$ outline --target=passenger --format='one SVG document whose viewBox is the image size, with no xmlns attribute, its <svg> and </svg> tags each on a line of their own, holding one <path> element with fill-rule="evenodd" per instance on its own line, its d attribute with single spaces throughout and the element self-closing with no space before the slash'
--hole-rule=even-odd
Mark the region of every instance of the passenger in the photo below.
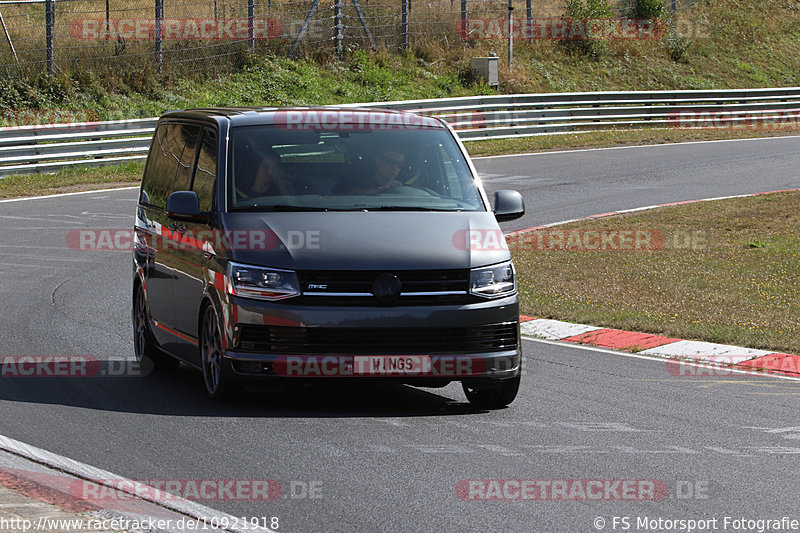
<svg viewBox="0 0 800 533">
<path fill-rule="evenodd" d="M 236 195 L 238 200 L 244 200 L 255 197 L 288 195 L 292 193 L 291 187 L 286 179 L 285 173 L 282 168 L 279 155 L 270 149 L 252 153 L 252 165 L 237 165 L 237 178 Z M 250 168 L 257 166 L 255 172 L 250 172 Z"/>
</svg>

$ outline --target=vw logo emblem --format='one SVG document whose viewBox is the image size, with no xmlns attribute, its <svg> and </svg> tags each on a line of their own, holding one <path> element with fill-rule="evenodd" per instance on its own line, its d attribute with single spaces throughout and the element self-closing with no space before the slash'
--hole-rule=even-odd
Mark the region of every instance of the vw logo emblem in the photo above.
<svg viewBox="0 0 800 533">
<path fill-rule="evenodd" d="M 402 284 L 398 277 L 396 275 L 389 273 L 380 273 L 374 280 L 372 284 L 372 292 L 379 301 L 387 303 L 395 300 L 400 296 Z"/>
</svg>

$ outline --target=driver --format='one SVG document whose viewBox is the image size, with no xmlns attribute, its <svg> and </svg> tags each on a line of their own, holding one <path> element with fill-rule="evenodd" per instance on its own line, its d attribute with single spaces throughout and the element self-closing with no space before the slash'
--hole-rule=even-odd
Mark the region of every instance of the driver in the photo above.
<svg viewBox="0 0 800 533">
<path fill-rule="evenodd" d="M 344 183 L 341 189 L 348 194 L 361 194 L 365 195 L 380 194 L 394 188 L 402 186 L 403 182 L 396 178 L 406 165 L 406 158 L 404 153 L 395 148 L 388 148 L 377 151 L 372 157 L 371 171 L 365 175 L 360 176 L 356 175 Z"/>
</svg>

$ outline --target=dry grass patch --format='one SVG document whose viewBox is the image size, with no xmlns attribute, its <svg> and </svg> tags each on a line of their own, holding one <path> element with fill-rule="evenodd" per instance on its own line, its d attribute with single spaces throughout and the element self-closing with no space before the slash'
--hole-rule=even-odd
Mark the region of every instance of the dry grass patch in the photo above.
<svg viewBox="0 0 800 533">
<path fill-rule="evenodd" d="M 622 251 L 516 250 L 514 254 L 519 276 L 523 314 L 686 338 L 800 354 L 800 226 L 800 193 L 794 192 L 668 207 L 647 212 L 561 226 L 557 230 L 584 228 L 595 230 L 644 230 L 662 234 L 665 242 L 659 249 Z"/>
</svg>

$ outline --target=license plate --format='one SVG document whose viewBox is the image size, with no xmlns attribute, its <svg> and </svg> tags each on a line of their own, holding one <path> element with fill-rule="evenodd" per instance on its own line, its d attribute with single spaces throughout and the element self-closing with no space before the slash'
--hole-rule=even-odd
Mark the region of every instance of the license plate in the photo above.
<svg viewBox="0 0 800 533">
<path fill-rule="evenodd" d="M 407 375 L 426 374 L 431 372 L 432 365 L 430 356 L 408 355 L 401 356 L 354 356 L 354 365 L 353 371 L 355 375 Z"/>
</svg>

